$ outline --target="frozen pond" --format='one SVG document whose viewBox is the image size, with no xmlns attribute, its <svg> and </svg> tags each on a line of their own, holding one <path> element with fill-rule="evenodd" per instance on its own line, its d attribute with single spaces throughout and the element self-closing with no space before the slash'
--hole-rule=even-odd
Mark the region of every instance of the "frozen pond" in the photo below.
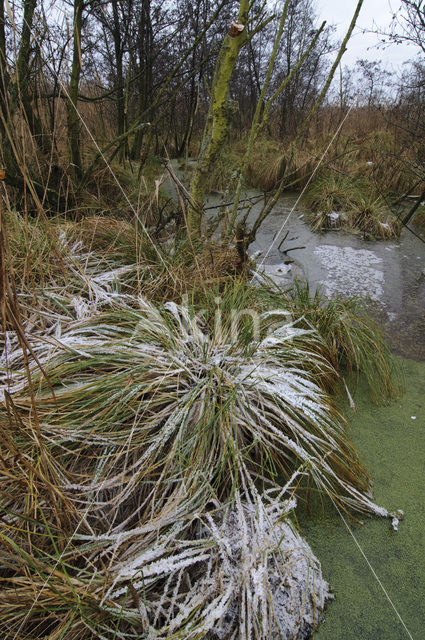
<svg viewBox="0 0 425 640">
<path fill-rule="evenodd" d="M 260 254 L 257 260 L 258 271 L 263 271 L 281 285 L 289 284 L 295 276 L 308 279 L 312 291 L 318 288 L 327 297 L 337 294 L 362 297 L 388 335 L 392 348 L 401 355 L 419 360 L 425 360 L 425 244 L 404 228 L 399 239 L 372 241 L 366 240 L 359 234 L 337 231 L 313 233 L 305 220 L 306 213 L 300 205 L 294 209 L 297 198 L 296 194 L 284 194 L 280 199 L 272 212 L 259 229 L 256 240 L 249 249 L 251 255 Z M 213 192 L 207 199 L 208 214 L 212 218 L 216 213 L 215 206 L 220 207 L 223 197 Z M 261 202 L 253 205 L 248 218 L 248 226 L 255 220 L 261 207 Z M 250 188 L 241 196 L 250 202 L 262 194 Z M 165 189 L 171 194 L 175 193 L 174 186 L 166 182 Z M 279 244 L 288 235 L 279 250 Z M 176 171 L 184 179 L 182 172 Z"/>
<path fill-rule="evenodd" d="M 340 294 L 364 298 L 390 337 L 393 348 L 403 355 L 417 359 L 425 359 L 425 244 L 404 228 L 400 240 L 374 241 L 365 240 L 361 235 L 339 231 L 330 231 L 322 233 L 313 233 L 304 218 L 305 213 L 299 207 L 291 213 L 296 200 L 295 195 L 284 195 L 258 232 L 256 241 L 250 248 L 250 254 L 261 251 L 257 265 L 281 284 L 288 283 L 294 277 L 300 276 L 308 279 L 313 290 L 319 287 L 325 296 Z M 255 205 L 247 221 L 254 219 L 260 205 Z M 279 250 L 278 246 L 285 234 L 289 234 Z M 294 264 L 284 264 L 293 258 Z M 287 252 L 294 247 L 303 247 Z M 256 193 L 249 192 L 248 197 Z"/>
</svg>

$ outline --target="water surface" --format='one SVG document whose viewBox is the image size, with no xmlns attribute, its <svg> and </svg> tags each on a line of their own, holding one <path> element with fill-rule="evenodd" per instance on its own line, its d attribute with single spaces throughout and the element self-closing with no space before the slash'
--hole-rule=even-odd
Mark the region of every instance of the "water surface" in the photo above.
<svg viewBox="0 0 425 640">
<path fill-rule="evenodd" d="M 255 242 L 250 246 L 250 253 L 262 252 L 258 259 L 258 267 L 264 270 L 281 284 L 289 283 L 293 277 L 307 277 L 313 290 L 318 286 L 326 297 L 338 294 L 359 296 L 363 299 L 388 334 L 392 348 L 403 356 L 425 361 L 425 243 L 404 228 L 399 239 L 372 241 L 364 239 L 362 235 L 340 231 L 313 233 L 306 221 L 307 212 L 299 206 L 294 210 L 296 195 L 284 195 L 260 228 Z M 254 220 L 261 204 L 257 204 L 251 211 L 248 222 Z M 209 200 L 210 206 L 219 200 L 217 196 L 211 196 Z M 248 191 L 246 197 L 258 195 L 256 191 Z M 291 258 L 296 261 L 291 265 L 284 265 Z M 278 244 L 288 234 L 280 249 Z M 303 247 L 291 251 L 295 247 Z"/>
<path fill-rule="evenodd" d="M 401 360 L 406 382 L 406 391 L 401 400 L 390 406 L 378 407 L 370 402 L 365 386 L 360 386 L 355 396 L 358 413 L 350 415 L 351 435 L 363 458 L 373 480 L 375 501 L 390 510 L 403 509 L 406 518 L 400 523 L 398 533 L 393 530 L 388 520 L 366 519 L 363 526 L 351 524 L 355 537 L 378 576 L 414 640 L 421 640 L 425 635 L 425 507 L 424 489 L 425 469 L 425 363 L 408 360 Z M 324 621 L 314 636 L 314 640 L 408 640 L 409 636 L 337 512 L 331 504 L 323 507 L 313 499 L 311 516 L 301 503 L 297 512 L 302 532 L 321 562 L 323 575 L 329 581 L 336 599 L 328 605 Z"/>
</svg>

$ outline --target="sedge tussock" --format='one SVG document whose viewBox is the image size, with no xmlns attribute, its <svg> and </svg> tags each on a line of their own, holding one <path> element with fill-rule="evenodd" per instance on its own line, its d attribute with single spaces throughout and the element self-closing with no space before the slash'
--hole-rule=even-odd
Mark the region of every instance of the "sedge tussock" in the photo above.
<svg viewBox="0 0 425 640">
<path fill-rule="evenodd" d="M 332 407 L 332 402 L 302 365 L 306 359 L 320 370 L 330 367 L 310 346 L 315 339 L 311 332 L 284 322 L 256 342 L 245 345 L 225 332 L 211 335 L 195 322 L 186 308 L 169 302 L 161 309 L 141 298 L 138 309 L 124 308 L 98 314 L 87 321 L 73 324 L 56 341 L 56 346 L 45 351 L 43 366 L 48 379 L 34 373 L 33 384 L 37 389 L 37 408 L 45 437 L 57 443 L 57 454 L 76 458 L 71 467 L 83 477 L 91 464 L 90 478 L 86 490 L 91 491 L 104 486 L 112 493 L 109 499 L 112 507 L 124 494 L 129 496 L 149 470 L 155 483 L 158 499 L 165 476 L 164 493 L 170 490 L 169 477 L 164 470 L 172 465 L 177 478 L 189 474 L 194 492 L 199 481 L 211 485 L 220 496 L 226 492 L 228 474 L 233 477 L 242 458 L 254 474 L 276 469 L 281 473 L 291 473 L 295 463 L 308 465 L 313 480 L 322 488 L 362 511 L 369 511 L 369 500 L 361 494 L 368 491 L 368 478 L 347 436 L 342 418 Z M 22 411 L 30 410 L 31 402 L 23 390 L 15 395 L 14 402 Z"/>
<path fill-rule="evenodd" d="M 347 229 L 362 232 L 365 236 L 380 239 L 387 239 L 400 236 L 401 226 L 399 221 L 389 209 L 384 199 L 368 181 L 362 178 L 353 178 L 348 175 L 331 173 L 324 173 L 312 182 L 303 197 L 304 203 L 314 212 L 309 215 L 313 230 L 318 231 L 329 229 Z"/>
<path fill-rule="evenodd" d="M 140 531 L 134 530 L 129 537 L 110 534 L 103 536 L 76 534 L 73 542 L 62 556 L 42 552 L 38 544 L 30 554 L 18 546 L 7 535 L 0 533 L 4 557 L 10 568 L 22 575 L 8 579 L 0 594 L 0 613 L 9 626 L 5 638 L 11 638 L 25 615 L 28 628 L 36 638 L 37 629 L 50 628 L 49 638 L 58 637 L 68 629 L 71 638 L 131 638 L 136 637 L 183 640 L 239 638 L 246 640 L 253 638 L 307 637 L 321 619 L 326 600 L 330 597 L 328 584 L 322 579 L 320 565 L 308 546 L 288 520 L 296 500 L 287 497 L 288 485 L 282 490 L 270 489 L 261 496 L 251 483 L 242 495 L 237 489 L 232 506 L 224 506 L 180 520 L 158 530 L 152 540 L 147 542 Z M 34 577 L 32 584 L 22 576 L 24 569 Z M 37 606 L 32 608 L 34 589 L 38 591 Z M 103 560 L 109 570 L 99 570 Z M 80 562 L 74 560 L 78 550 Z"/>
<path fill-rule="evenodd" d="M 304 327 L 314 327 L 322 339 L 322 353 L 338 372 L 358 375 L 362 373 L 366 378 L 372 398 L 376 402 L 388 402 L 396 399 L 401 395 L 403 388 L 402 375 L 385 341 L 383 333 L 364 310 L 361 300 L 357 298 L 336 296 L 330 299 L 325 299 L 317 288 L 313 294 L 307 281 L 297 280 L 292 287 L 286 290 L 286 302 L 294 317 L 302 316 Z M 328 375 L 325 387 L 335 387 L 336 378 Z"/>
<path fill-rule="evenodd" d="M 320 381 L 338 377 L 325 338 L 313 326 L 320 318 L 309 317 L 286 296 L 278 309 L 273 293 L 236 280 L 220 289 L 223 318 L 215 327 L 216 299 L 213 289 L 194 294 L 192 300 L 207 306 L 203 315 L 191 307 L 171 301 L 159 306 L 125 287 L 136 266 L 107 262 L 107 271 L 95 264 L 95 254 L 79 240 L 66 248 L 72 283 L 70 290 L 44 291 L 37 301 L 45 323 L 27 320 L 27 338 L 34 358 L 30 360 L 31 386 L 25 373 L 25 356 L 14 332 L 6 331 L 2 355 L 4 406 L 0 411 L 0 582 L 0 628 L 6 640 L 16 637 L 81 640 L 98 639 L 259 640 L 309 636 L 320 621 L 329 592 L 316 557 L 290 522 L 298 493 L 311 483 L 348 510 L 387 517 L 387 512 L 372 502 L 368 477 L 347 434 L 346 424 Z M 252 301 L 259 312 L 260 330 L 256 336 L 247 317 L 231 322 L 231 309 L 244 310 Z M 287 309 L 299 320 L 288 320 Z"/>
</svg>

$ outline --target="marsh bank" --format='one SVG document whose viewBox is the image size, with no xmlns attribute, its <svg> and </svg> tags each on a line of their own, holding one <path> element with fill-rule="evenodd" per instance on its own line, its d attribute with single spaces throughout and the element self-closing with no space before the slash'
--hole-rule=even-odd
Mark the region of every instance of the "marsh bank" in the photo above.
<svg viewBox="0 0 425 640">
<path fill-rule="evenodd" d="M 250 250 L 251 255 L 260 252 L 257 262 L 257 271 L 263 271 L 280 285 L 288 284 L 296 277 L 308 278 L 312 290 L 319 287 L 325 296 L 340 294 L 362 298 L 386 332 L 392 348 L 398 355 L 405 379 L 406 392 L 401 399 L 389 406 L 376 406 L 370 400 L 365 383 L 360 382 L 355 394 L 356 413 L 347 407 L 353 439 L 373 480 L 375 501 L 390 510 L 401 509 L 406 513 L 398 532 L 394 532 L 387 521 L 368 519 L 363 526 L 348 522 L 356 539 L 408 629 L 404 627 L 343 521 L 332 505 L 312 500 L 310 512 L 301 503 L 298 514 L 301 531 L 321 562 L 324 577 L 329 582 L 337 598 L 327 607 L 325 619 L 314 637 L 320 640 L 398 640 L 422 637 L 425 617 L 425 564 L 423 559 L 425 508 L 423 494 L 425 464 L 425 244 L 404 229 L 399 240 L 377 241 L 366 240 L 360 235 L 338 231 L 313 233 L 305 220 L 306 211 L 294 207 L 297 196 L 290 194 L 281 197 L 275 209 L 262 225 Z M 220 206 L 220 197 L 211 193 L 207 207 Z M 261 203 L 251 209 L 247 223 L 255 219 Z M 250 189 L 244 197 L 253 198 L 260 193 Z M 286 233 L 286 239 L 279 250 L 279 244 Z"/>
</svg>

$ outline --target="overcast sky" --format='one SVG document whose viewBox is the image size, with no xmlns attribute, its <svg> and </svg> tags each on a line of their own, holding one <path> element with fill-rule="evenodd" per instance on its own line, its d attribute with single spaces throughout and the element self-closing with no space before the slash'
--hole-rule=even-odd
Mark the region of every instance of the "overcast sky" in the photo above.
<svg viewBox="0 0 425 640">
<path fill-rule="evenodd" d="M 375 45 L 379 42 L 378 36 L 371 34 L 362 34 L 363 29 L 370 30 L 374 29 L 376 24 L 382 29 L 386 29 L 390 24 L 393 15 L 400 6 L 400 0 L 365 0 L 356 27 L 348 46 L 341 64 L 350 66 L 354 65 L 357 59 L 364 58 L 372 60 L 382 60 L 389 69 L 395 69 L 400 68 L 403 62 L 416 56 L 417 50 L 414 46 L 409 46 L 404 44 L 388 46 L 384 49 L 377 49 Z M 336 25 L 338 37 L 342 39 L 348 27 L 358 0 L 318 0 L 317 5 L 320 18 L 324 19 L 330 24 Z"/>
</svg>

